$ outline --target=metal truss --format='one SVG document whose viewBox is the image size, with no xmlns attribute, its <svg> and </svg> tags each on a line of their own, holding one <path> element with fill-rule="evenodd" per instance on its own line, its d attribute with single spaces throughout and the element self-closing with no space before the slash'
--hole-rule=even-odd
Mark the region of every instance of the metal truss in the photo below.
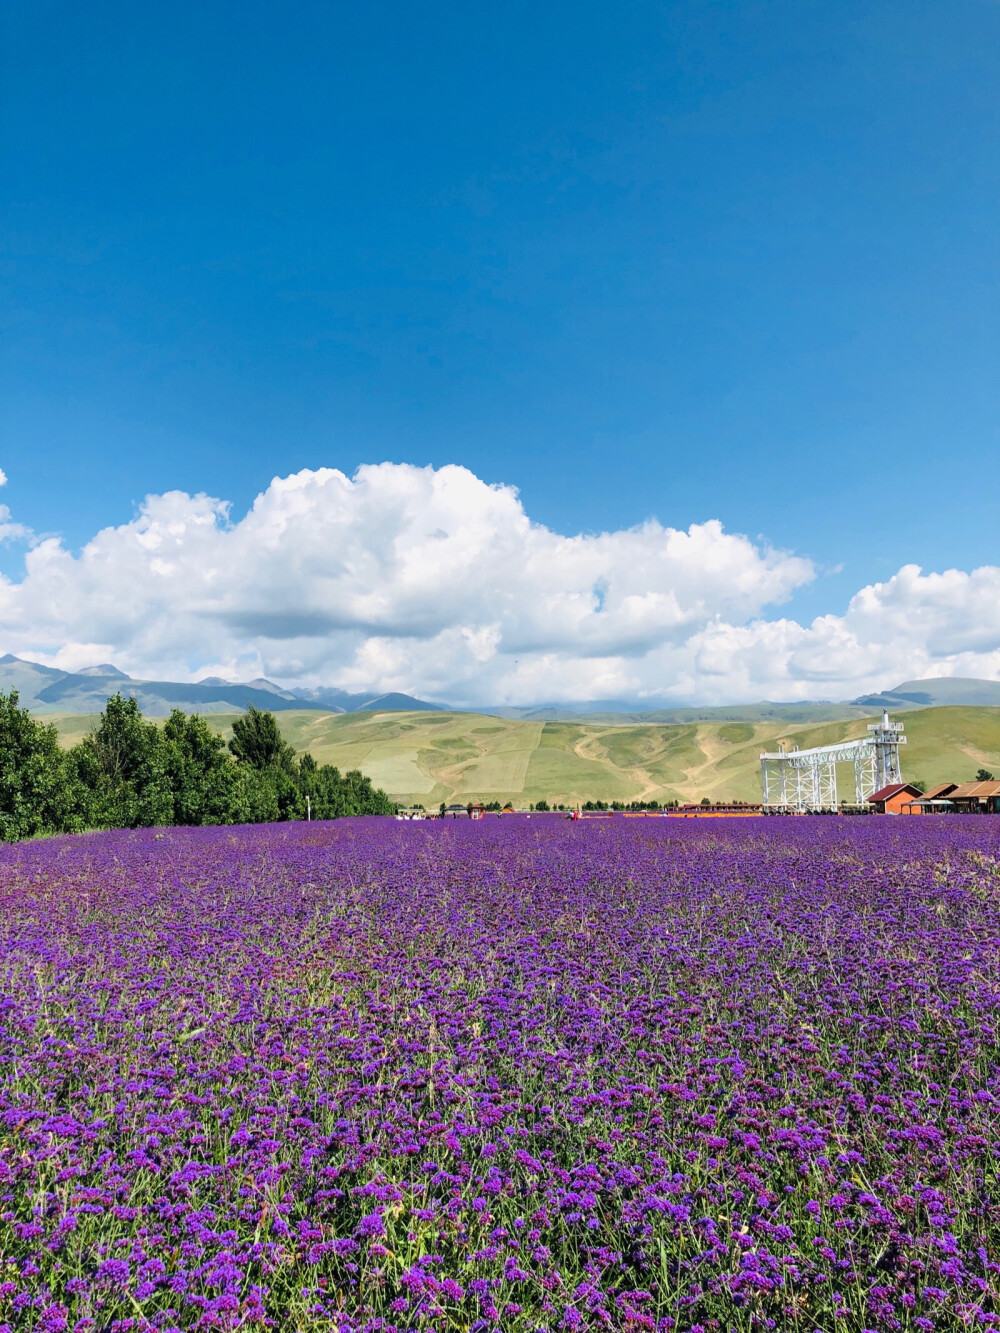
<svg viewBox="0 0 1000 1333">
<path fill-rule="evenodd" d="M 884 711 L 881 723 L 869 724 L 867 730 L 874 744 L 876 752 L 876 786 L 872 790 L 880 789 L 887 785 L 901 782 L 901 775 L 898 746 L 906 743 L 906 737 L 902 735 L 905 726 L 901 723 L 893 723 L 889 721 L 888 713 Z"/>
<path fill-rule="evenodd" d="M 842 763 L 852 763 L 854 772 L 854 798 L 856 803 L 866 802 L 874 792 L 891 783 L 900 781 L 899 746 L 906 743 L 902 724 L 889 722 L 887 714 L 883 714 L 882 723 L 869 725 L 867 737 L 828 746 L 760 754 L 764 809 L 825 810 L 836 809 L 838 804 L 836 765 Z"/>
</svg>

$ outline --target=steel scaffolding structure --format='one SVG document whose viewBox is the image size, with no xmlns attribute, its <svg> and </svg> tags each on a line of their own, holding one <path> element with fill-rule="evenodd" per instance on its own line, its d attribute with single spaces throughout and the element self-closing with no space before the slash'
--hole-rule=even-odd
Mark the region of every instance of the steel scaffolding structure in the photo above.
<svg viewBox="0 0 1000 1333">
<path fill-rule="evenodd" d="M 877 785 L 873 790 L 878 790 L 887 785 L 901 782 L 901 773 L 898 747 L 906 742 L 903 723 L 891 723 L 887 712 L 883 712 L 881 723 L 869 724 L 867 730 L 875 748 L 876 758 L 876 779 Z"/>
<path fill-rule="evenodd" d="M 867 737 L 832 745 L 803 750 L 795 749 L 760 754 L 763 803 L 765 809 L 823 810 L 836 809 L 838 804 L 836 764 L 852 762 L 854 773 L 854 800 L 859 804 L 867 801 L 874 792 L 900 779 L 899 746 L 906 743 L 903 724 L 890 722 L 885 712 L 881 723 L 869 724 Z"/>
</svg>

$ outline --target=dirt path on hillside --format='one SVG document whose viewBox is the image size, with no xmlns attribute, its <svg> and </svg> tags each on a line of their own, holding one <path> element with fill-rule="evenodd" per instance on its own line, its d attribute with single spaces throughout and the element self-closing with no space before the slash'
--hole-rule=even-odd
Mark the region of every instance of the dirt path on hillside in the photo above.
<svg viewBox="0 0 1000 1333">
<path fill-rule="evenodd" d="M 585 733 L 574 742 L 572 748 L 577 757 L 590 762 L 610 762 L 606 751 L 602 745 L 599 736 L 589 735 Z M 595 746 L 603 752 L 599 754 L 592 752 Z"/>
<path fill-rule="evenodd" d="M 613 772 L 622 776 L 625 782 L 640 781 L 643 785 L 638 793 L 629 797 L 630 800 L 639 801 L 646 800 L 663 790 L 664 784 L 656 779 L 650 771 L 637 765 L 624 768 L 614 762 L 602 744 L 599 736 L 583 735 L 574 742 L 572 748 L 577 757 L 588 762 L 601 763 Z M 595 749 L 601 752 L 595 754 Z"/>
<path fill-rule="evenodd" d="M 748 750 L 759 752 L 761 741 L 756 732 L 749 740 L 738 742 L 727 741 L 717 734 L 706 732 L 699 726 L 695 730 L 694 743 L 704 757 L 704 762 L 684 768 L 685 781 L 683 793 L 687 799 L 694 799 L 707 794 L 724 780 L 725 775 L 720 773 L 718 767 L 721 760 Z M 680 790 L 681 784 L 675 784 Z"/>
</svg>

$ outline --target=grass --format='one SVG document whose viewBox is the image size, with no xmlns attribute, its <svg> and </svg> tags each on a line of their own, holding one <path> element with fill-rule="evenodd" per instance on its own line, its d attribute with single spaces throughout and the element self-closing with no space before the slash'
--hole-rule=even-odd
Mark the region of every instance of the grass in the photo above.
<svg viewBox="0 0 1000 1333">
<path fill-rule="evenodd" d="M 335 764 L 342 770 L 358 767 L 396 799 L 432 806 L 442 801 L 509 799 L 521 805 L 543 798 L 568 804 L 587 799 L 755 800 L 759 798 L 759 753 L 784 741 L 804 749 L 865 735 L 868 718 L 855 718 L 808 725 L 780 721 L 610 725 L 591 722 L 521 721 L 467 713 L 366 713 L 342 715 L 303 710 L 279 715 L 282 732 L 299 751 L 310 750 L 318 762 Z M 1000 774 L 1000 707 L 938 707 L 907 712 L 903 771 L 930 783 L 971 780 L 981 766 Z M 64 744 L 73 745 L 94 726 L 94 715 L 57 715 L 53 718 Z M 236 713 L 208 716 L 209 725 L 228 736 Z M 845 797 L 852 793 L 850 765 L 840 775 Z"/>
</svg>

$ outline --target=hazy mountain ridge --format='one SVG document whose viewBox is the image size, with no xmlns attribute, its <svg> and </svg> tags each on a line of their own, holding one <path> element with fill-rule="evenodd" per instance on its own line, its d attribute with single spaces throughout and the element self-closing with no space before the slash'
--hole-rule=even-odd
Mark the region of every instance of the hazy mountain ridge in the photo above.
<svg viewBox="0 0 1000 1333">
<path fill-rule="evenodd" d="M 720 721 L 746 722 L 815 723 L 839 721 L 870 715 L 876 710 L 905 711 L 919 708 L 957 706 L 1000 706 L 1000 681 L 955 677 L 905 681 L 891 690 L 862 695 L 850 701 L 806 700 L 789 703 L 767 701 L 729 705 L 705 706 L 650 707 L 618 700 L 589 703 L 549 704 L 522 707 L 508 706 L 483 706 L 474 710 L 510 719 L 540 721 L 577 720 L 611 724 L 626 721 L 638 723 L 686 723 Z"/>
<path fill-rule="evenodd" d="M 145 714 L 164 717 L 174 708 L 210 714 L 231 712 L 252 705 L 273 711 L 308 709 L 336 714 L 380 711 L 475 712 L 509 720 L 538 722 L 577 721 L 599 724 L 683 724 L 703 722 L 773 722 L 783 724 L 816 724 L 861 718 L 883 708 L 896 712 L 939 706 L 1000 706 L 1000 682 L 957 677 L 905 681 L 888 691 L 864 695 L 850 701 L 763 702 L 718 706 L 658 707 L 620 699 L 518 706 L 481 704 L 464 710 L 446 703 L 425 701 L 400 692 L 351 692 L 332 687 L 283 687 L 261 676 L 248 682 L 232 682 L 211 675 L 193 683 L 133 679 L 108 662 L 68 672 L 8 655 L 0 658 L 0 690 L 18 689 L 22 704 L 39 713 L 83 714 L 101 712 L 108 697 L 120 691 L 135 696 Z"/>
<path fill-rule="evenodd" d="M 0 657 L 0 691 L 18 690 L 21 704 L 39 714 L 84 714 L 101 712 L 108 697 L 120 692 L 134 696 L 146 716 L 166 716 L 174 708 L 209 714 L 226 713 L 252 705 L 271 711 L 312 709 L 329 713 L 349 713 L 357 711 L 450 711 L 447 705 L 431 703 L 399 693 L 385 694 L 373 691 L 357 695 L 334 689 L 290 691 L 261 678 L 248 683 L 229 682 L 214 676 L 191 683 L 133 679 L 109 664 L 67 672 L 7 655 Z"/>
<path fill-rule="evenodd" d="M 576 721 L 597 724 L 682 724 L 698 722 L 755 722 L 772 721 L 786 724 L 842 721 L 871 715 L 873 710 L 850 703 L 822 702 L 777 703 L 767 702 L 748 704 L 647 709 L 640 707 L 611 710 L 571 705 L 547 705 L 530 707 L 484 706 L 470 710 L 510 720 L 533 721 Z"/>
<path fill-rule="evenodd" d="M 1000 682 L 958 676 L 906 681 L 888 691 L 864 695 L 853 701 L 856 705 L 894 710 L 940 706 L 1000 706 Z"/>
</svg>

